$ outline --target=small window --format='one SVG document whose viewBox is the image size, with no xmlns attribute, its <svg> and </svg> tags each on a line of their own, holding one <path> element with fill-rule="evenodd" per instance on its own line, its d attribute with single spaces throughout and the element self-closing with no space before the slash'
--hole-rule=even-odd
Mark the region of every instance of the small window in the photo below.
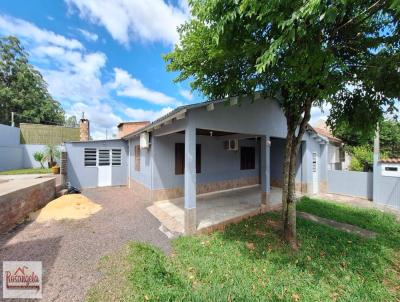
<svg viewBox="0 0 400 302">
<path fill-rule="evenodd" d="M 99 149 L 99 160 L 98 165 L 101 166 L 109 166 L 110 164 L 110 150 L 108 149 Z"/>
<path fill-rule="evenodd" d="M 397 172 L 398 171 L 398 167 L 385 167 L 385 171 Z"/>
<path fill-rule="evenodd" d="M 122 152 L 121 149 L 112 149 L 112 166 L 120 166 L 121 164 L 121 156 Z"/>
<path fill-rule="evenodd" d="M 185 144 L 183 143 L 176 143 L 175 146 L 175 174 L 178 175 L 183 175 L 184 173 L 185 157 Z M 196 144 L 196 173 L 201 173 L 201 144 Z"/>
<path fill-rule="evenodd" d="M 140 171 L 140 145 L 135 145 L 135 171 Z"/>
<path fill-rule="evenodd" d="M 241 147 L 240 152 L 241 158 L 241 162 L 240 169 L 242 170 L 246 170 L 255 169 L 255 148 L 253 147 Z"/>
<path fill-rule="evenodd" d="M 96 148 L 85 148 L 84 151 L 84 165 L 85 167 L 96 166 L 97 155 L 97 151 Z"/>
</svg>

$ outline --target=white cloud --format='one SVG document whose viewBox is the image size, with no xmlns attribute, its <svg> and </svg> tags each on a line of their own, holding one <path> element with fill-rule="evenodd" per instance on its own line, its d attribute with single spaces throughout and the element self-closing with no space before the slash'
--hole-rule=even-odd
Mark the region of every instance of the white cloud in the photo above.
<svg viewBox="0 0 400 302">
<path fill-rule="evenodd" d="M 321 107 L 312 107 L 311 112 L 311 116 L 310 123 L 311 125 L 315 125 L 318 121 L 322 120 L 326 120 L 329 114 L 330 108 L 331 108 L 330 104 L 323 104 L 323 106 Z"/>
<path fill-rule="evenodd" d="M 92 137 L 96 139 L 105 139 L 106 128 L 110 137 L 117 132 L 116 125 L 122 121 L 122 114 L 137 120 L 152 120 L 172 110 L 171 106 L 179 104 L 175 99 L 160 92 L 154 91 L 144 86 L 140 80 L 134 78 L 124 70 L 116 68 L 114 81 L 108 82 L 103 82 L 102 77 L 107 61 L 106 55 L 101 52 L 88 52 L 79 41 L 71 39 L 47 30 L 42 29 L 31 23 L 11 17 L 0 15 L 0 34 L 12 34 L 21 39 L 25 48 L 29 51 L 31 61 L 39 69 L 47 83 L 50 94 L 62 103 L 67 115 L 75 115 L 78 119 L 83 111 L 90 121 Z M 116 104 L 109 95 L 113 92 L 119 95 L 138 98 L 156 104 L 166 106 L 158 111 L 128 108 L 122 104 Z"/>
<path fill-rule="evenodd" d="M 108 138 L 112 138 L 112 134 L 117 134 L 117 125 L 123 120 L 113 112 L 113 109 L 110 105 L 102 103 L 93 104 L 79 103 L 75 103 L 71 108 L 67 110 L 67 115 L 74 115 L 78 118 L 80 118 L 83 111 L 86 118 L 88 118 L 90 122 L 90 132 L 93 139 L 106 139 L 106 133 L 108 134 Z"/>
<path fill-rule="evenodd" d="M 178 7 L 162 0 L 142 1 L 144 0 L 122 0 L 108 1 L 86 0 L 65 0 L 69 7 L 70 11 L 78 10 L 80 17 L 96 24 L 104 26 L 114 39 L 127 46 L 131 40 L 136 39 L 152 42 L 159 41 L 169 44 L 175 44 L 178 40 L 177 27 L 183 23 L 189 16 L 189 9 L 186 1 L 179 1 Z"/>
<path fill-rule="evenodd" d="M 189 90 L 184 89 L 180 89 L 179 92 L 179 94 L 189 101 L 192 101 L 193 99 L 193 95 L 191 91 Z"/>
<path fill-rule="evenodd" d="M 124 112 L 126 115 L 135 121 L 153 121 L 170 112 L 174 109 L 170 107 L 165 107 L 160 110 L 156 111 L 152 110 L 147 110 L 130 108 L 126 108 Z"/>
<path fill-rule="evenodd" d="M 7 16 L 5 15 L 0 15 L 0 29 L 3 34 L 8 35 L 13 35 L 32 41 L 32 40 L 38 43 L 49 45 L 53 45 L 58 46 L 69 49 L 83 49 L 83 46 L 78 40 L 74 39 L 67 38 L 61 35 L 55 34 L 54 32 L 42 29 L 40 29 L 33 24 L 24 20 Z"/>
<path fill-rule="evenodd" d="M 161 105 L 177 105 L 178 101 L 174 98 L 166 95 L 160 92 L 152 90 L 144 86 L 140 80 L 134 78 L 126 71 L 122 69 L 118 68 L 114 68 L 115 76 L 114 82 L 110 84 L 110 87 L 116 89 L 117 95 L 138 98 L 154 104 Z"/>
<path fill-rule="evenodd" d="M 83 29 L 79 29 L 81 28 L 77 29 L 85 38 L 87 40 L 92 42 L 96 42 L 98 39 L 98 35 L 96 34 Z"/>
</svg>

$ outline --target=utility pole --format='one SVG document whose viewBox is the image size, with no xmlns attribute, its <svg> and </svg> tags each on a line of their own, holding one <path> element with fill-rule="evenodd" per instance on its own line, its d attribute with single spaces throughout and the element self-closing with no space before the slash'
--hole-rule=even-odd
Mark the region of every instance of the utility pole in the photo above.
<svg viewBox="0 0 400 302">
<path fill-rule="evenodd" d="M 14 117 L 15 113 L 16 112 L 11 112 L 11 126 L 14 127 L 15 127 Z"/>
<path fill-rule="evenodd" d="M 372 201 L 375 202 L 377 201 L 378 193 L 377 195 L 377 190 L 378 180 L 380 172 L 379 168 L 380 152 L 380 144 L 379 129 L 379 125 L 378 123 L 376 130 L 374 139 L 373 160 L 373 178 L 372 182 L 373 182 L 372 190 L 373 196 Z"/>
<path fill-rule="evenodd" d="M 108 138 L 108 129 L 106 129 L 106 141 Z"/>
</svg>

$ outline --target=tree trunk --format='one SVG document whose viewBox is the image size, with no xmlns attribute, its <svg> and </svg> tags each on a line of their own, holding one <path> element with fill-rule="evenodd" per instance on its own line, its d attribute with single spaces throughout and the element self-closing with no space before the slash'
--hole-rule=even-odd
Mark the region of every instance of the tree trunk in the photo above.
<svg viewBox="0 0 400 302">
<path fill-rule="evenodd" d="M 310 118 L 311 102 L 310 102 L 305 105 L 303 117 L 299 120 L 298 120 L 289 114 L 286 115 L 287 121 L 287 135 L 286 139 L 283 172 L 282 204 L 283 232 L 283 236 L 286 242 L 290 245 L 292 249 L 297 250 L 298 248 L 296 225 L 296 206 L 295 185 L 295 181 L 297 161 L 298 154 L 303 136 L 307 127 Z"/>
</svg>

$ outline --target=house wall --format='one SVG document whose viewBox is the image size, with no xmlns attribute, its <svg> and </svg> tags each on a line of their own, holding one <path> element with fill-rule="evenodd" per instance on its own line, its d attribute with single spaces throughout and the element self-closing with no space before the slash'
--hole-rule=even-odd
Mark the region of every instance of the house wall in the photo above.
<svg viewBox="0 0 400 302">
<path fill-rule="evenodd" d="M 127 155 L 128 151 L 128 146 L 126 141 L 120 140 L 110 140 L 108 141 L 99 141 L 77 142 L 70 142 L 65 144 L 67 155 L 67 179 L 71 184 L 73 186 L 80 189 L 83 188 L 90 188 L 97 187 L 98 181 L 98 167 L 84 167 L 84 148 L 122 148 L 121 159 L 121 166 L 112 166 L 112 186 L 126 185 L 128 177 L 128 164 L 127 166 L 128 159 Z"/>
<path fill-rule="evenodd" d="M 327 170 L 328 180 L 328 193 L 332 193 L 337 194 L 354 196 L 368 199 L 372 199 L 373 189 L 373 176 L 372 172 L 343 171 L 337 170 Z"/>
<path fill-rule="evenodd" d="M 131 175 L 132 179 L 149 189 L 157 190 L 179 188 L 174 195 L 181 195 L 184 181 L 184 177 L 174 175 L 175 162 L 174 153 L 174 142 L 184 142 L 184 135 L 175 133 L 183 130 L 189 125 L 196 128 L 261 136 L 265 135 L 274 139 L 285 138 L 286 134 L 286 121 L 282 111 L 277 103 L 271 99 L 266 100 L 258 100 L 253 103 L 244 100 L 240 105 L 231 106 L 224 103 L 215 104 L 213 111 L 207 111 L 205 107 L 188 110 L 184 119 L 174 120 L 170 125 L 164 125 L 159 129 L 153 131 L 152 145 L 147 155 L 141 154 L 148 163 L 138 174 L 134 172 L 134 159 L 132 154 L 131 167 Z M 237 179 L 253 178 L 250 182 L 259 177 L 259 171 L 240 171 L 239 167 L 240 163 L 238 154 L 228 154 L 223 148 L 222 142 L 215 137 L 197 136 L 197 142 L 207 146 L 205 149 L 202 145 L 202 173 L 197 175 L 197 184 L 202 185 L 213 182 L 226 181 Z M 299 156 L 296 177 L 298 184 L 298 189 L 305 192 L 312 187 L 312 152 L 316 152 L 320 155 L 321 145 L 306 132 Z M 271 176 L 278 181 L 282 179 L 283 156 L 284 152 L 283 141 L 276 140 L 271 147 Z M 326 187 L 326 175 L 321 172 L 323 163 L 320 157 L 319 165 L 321 187 Z M 301 161 L 308 163 L 302 169 Z M 135 143 L 132 139 L 132 144 L 138 144 L 138 137 Z M 257 151 L 257 164 L 259 155 Z M 135 148 L 131 147 L 132 153 Z"/>
<path fill-rule="evenodd" d="M 226 151 L 223 146 L 224 138 L 212 137 L 198 135 L 196 138 L 196 143 L 201 145 L 201 173 L 198 173 L 196 179 L 198 184 L 205 184 L 218 181 L 254 177 L 259 177 L 259 155 L 258 142 L 247 140 L 239 140 L 239 151 Z M 183 187 L 184 179 L 183 175 L 175 175 L 175 143 L 184 143 L 184 134 L 173 134 L 168 136 L 158 137 L 154 140 L 154 180 L 153 189 Z M 254 170 L 240 170 L 240 146 L 256 146 L 256 166 Z"/>
<path fill-rule="evenodd" d="M 271 150 L 270 161 L 271 163 L 270 168 L 271 182 L 271 186 L 275 186 L 280 187 L 282 186 L 283 168 L 285 149 L 285 144 L 286 140 L 279 138 L 271 138 Z M 301 168 L 302 160 L 302 149 L 300 149 L 297 162 L 296 173 L 296 180 L 297 190 L 301 190 L 302 176 L 302 172 Z M 306 143 L 302 143 L 302 147 L 304 147 Z"/>
</svg>

